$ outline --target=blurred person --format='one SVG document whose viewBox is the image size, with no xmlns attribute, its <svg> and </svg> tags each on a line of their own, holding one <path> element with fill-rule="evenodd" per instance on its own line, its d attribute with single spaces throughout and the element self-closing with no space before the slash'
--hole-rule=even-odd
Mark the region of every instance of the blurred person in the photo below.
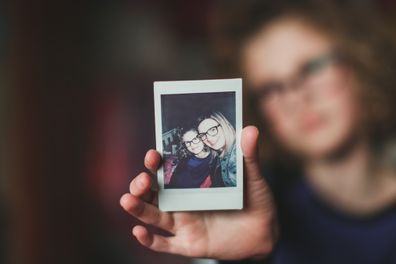
<svg viewBox="0 0 396 264">
<path fill-rule="evenodd" d="M 219 153 L 219 160 L 222 178 L 225 187 L 232 187 L 236 186 L 236 157 L 235 134 L 235 129 L 230 123 L 224 116 L 224 115 L 218 112 L 214 112 L 206 117 L 200 117 L 198 120 L 198 130 L 200 134 L 200 137 L 207 146 Z"/>
<path fill-rule="evenodd" d="M 266 5 L 253 5 L 245 17 L 247 28 L 241 29 L 241 63 L 250 96 L 257 107 L 248 109 L 259 118 L 259 125 L 265 136 L 265 156 L 270 155 L 262 170 L 257 152 L 259 133 L 255 126 L 244 127 L 241 137 L 241 145 L 245 162 L 245 207 L 240 211 L 184 212 L 161 212 L 156 205 L 156 193 L 150 190 L 152 181 L 149 173 L 143 172 L 131 181 L 130 193 L 123 195 L 120 202 L 125 210 L 142 221 L 168 231 L 170 236 L 155 235 L 142 225 L 134 226 L 132 233 L 141 244 L 156 251 L 195 257 L 205 257 L 232 260 L 261 256 L 274 263 L 396 263 L 396 181 L 395 164 L 389 153 L 389 144 L 394 138 L 394 57 L 393 37 L 361 10 L 352 9 L 346 4 L 334 4 L 325 1 L 308 3 L 299 6 L 287 5 L 268 11 Z M 148 150 L 144 162 L 146 168 L 155 174 L 162 158 L 155 150 Z"/>
</svg>

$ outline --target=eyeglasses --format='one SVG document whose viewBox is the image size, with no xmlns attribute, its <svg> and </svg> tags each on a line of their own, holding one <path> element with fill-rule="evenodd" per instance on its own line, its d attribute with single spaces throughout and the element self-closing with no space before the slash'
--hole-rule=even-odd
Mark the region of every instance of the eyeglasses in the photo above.
<svg viewBox="0 0 396 264">
<path fill-rule="evenodd" d="M 205 132 L 204 133 L 200 133 L 199 136 L 201 139 L 202 140 L 206 140 L 208 135 L 211 136 L 216 136 L 218 133 L 218 127 L 222 126 L 219 124 L 210 128 Z"/>
<path fill-rule="evenodd" d="M 326 77 L 322 78 L 321 73 L 330 66 L 341 61 L 342 57 L 339 53 L 335 52 L 330 52 L 309 60 L 300 66 L 300 68 L 294 76 L 288 80 L 284 81 L 273 81 L 259 87 L 255 90 L 258 90 L 252 99 L 267 103 L 272 98 L 278 97 L 284 94 L 290 89 L 298 89 L 302 87 L 322 86 L 324 85 L 323 81 Z"/>
<path fill-rule="evenodd" d="M 195 144 L 199 144 L 197 143 L 201 142 L 201 140 L 199 136 L 199 135 L 195 137 L 190 141 L 186 141 L 182 142 L 187 146 L 185 147 L 190 147 L 192 143 Z"/>
</svg>

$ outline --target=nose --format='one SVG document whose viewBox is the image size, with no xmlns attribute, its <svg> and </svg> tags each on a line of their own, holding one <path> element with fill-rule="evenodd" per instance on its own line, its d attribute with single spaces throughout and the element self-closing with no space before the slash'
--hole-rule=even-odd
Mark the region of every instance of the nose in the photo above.
<svg viewBox="0 0 396 264">
<path fill-rule="evenodd" d="M 217 138 L 212 138 L 210 141 L 210 146 L 215 146 L 217 142 Z"/>
<path fill-rule="evenodd" d="M 213 143 L 213 139 L 211 139 L 207 137 L 204 141 L 204 143 L 211 145 Z"/>
<path fill-rule="evenodd" d="M 285 92 L 284 90 L 283 99 L 284 104 L 286 112 L 294 113 L 299 110 L 303 107 L 311 103 L 313 99 L 313 97 L 312 93 L 310 93 L 306 87 L 288 87 L 288 88 Z"/>
</svg>

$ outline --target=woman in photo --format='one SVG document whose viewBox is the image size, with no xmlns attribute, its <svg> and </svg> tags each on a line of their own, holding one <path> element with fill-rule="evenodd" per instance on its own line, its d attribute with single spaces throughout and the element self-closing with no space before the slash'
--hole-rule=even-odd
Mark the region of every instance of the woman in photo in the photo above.
<svg viewBox="0 0 396 264">
<path fill-rule="evenodd" d="M 235 129 L 230 123 L 224 116 L 224 115 L 218 112 L 215 112 L 205 117 L 200 117 L 198 120 L 198 126 L 199 136 L 206 145 L 217 152 L 219 155 L 219 160 L 222 179 L 224 183 L 225 187 L 236 187 L 236 157 L 235 134 Z"/>
<path fill-rule="evenodd" d="M 214 162 L 215 158 L 211 150 L 206 146 L 204 144 L 198 134 L 197 129 L 192 128 L 182 132 L 180 139 L 180 148 L 178 152 L 178 157 L 177 164 L 169 183 L 165 188 L 206 188 L 212 186 L 211 173 L 212 163 Z"/>
</svg>

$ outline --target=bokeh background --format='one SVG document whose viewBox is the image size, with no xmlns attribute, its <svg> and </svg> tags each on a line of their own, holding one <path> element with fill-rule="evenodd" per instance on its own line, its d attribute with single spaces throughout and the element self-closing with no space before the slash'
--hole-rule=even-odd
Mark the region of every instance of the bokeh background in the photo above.
<svg viewBox="0 0 396 264">
<path fill-rule="evenodd" d="M 116 1 L 15 0 L 0 2 L 0 251 L 0 263 L 114 263 L 192 263 L 196 260 L 152 252 L 138 245 L 131 235 L 131 227 L 137 222 L 119 207 L 119 197 L 127 191 L 130 180 L 143 169 L 143 158 L 147 149 L 155 147 L 152 81 L 163 80 L 230 78 L 239 77 L 236 65 L 235 43 L 231 41 L 233 32 L 223 30 L 226 23 L 238 23 L 240 18 L 234 11 L 247 5 L 250 1 L 188 1 L 176 0 L 164 1 L 146 0 Z M 396 1 L 387 0 L 355 1 L 356 6 L 369 6 L 395 26 Z"/>
</svg>

